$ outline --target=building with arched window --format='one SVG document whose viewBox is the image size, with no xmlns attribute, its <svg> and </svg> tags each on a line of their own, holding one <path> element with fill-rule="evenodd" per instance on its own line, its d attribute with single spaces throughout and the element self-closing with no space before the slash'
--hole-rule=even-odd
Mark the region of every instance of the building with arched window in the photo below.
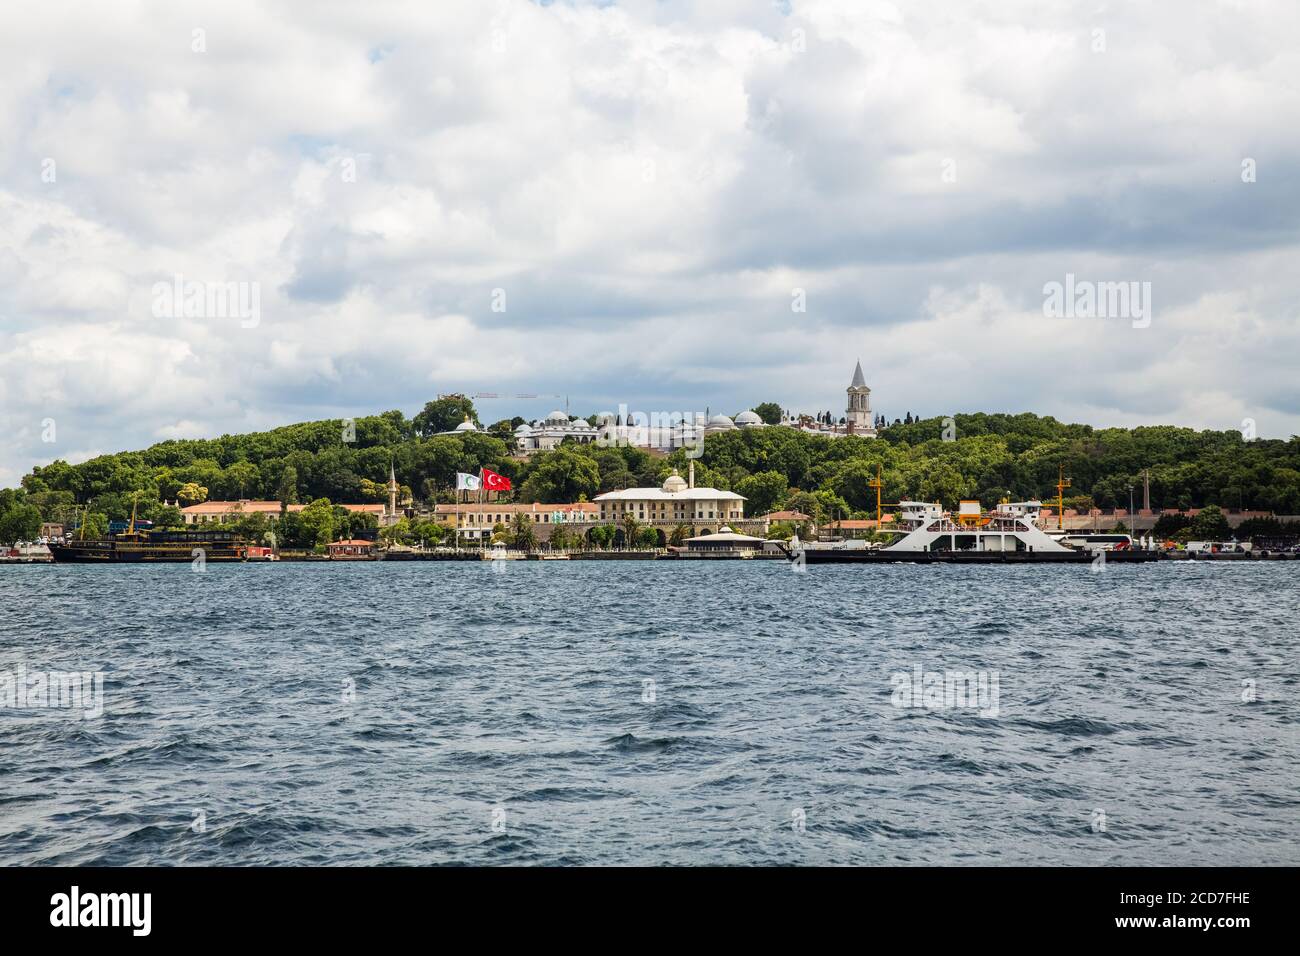
<svg viewBox="0 0 1300 956">
<path fill-rule="evenodd" d="M 674 470 L 660 487 L 632 488 L 608 492 L 595 497 L 594 501 L 600 508 L 598 521 L 618 525 L 630 517 L 638 523 L 670 528 L 682 525 L 715 531 L 727 524 L 735 525 L 744 523 L 744 497 L 736 493 L 708 487 L 695 487 L 693 477 L 694 470 L 692 461 L 689 481 L 683 478 Z M 762 519 L 753 519 L 760 525 Z"/>
<path fill-rule="evenodd" d="M 582 444 L 595 442 L 598 434 L 597 429 L 584 419 L 578 418 L 570 418 L 564 411 L 556 410 L 541 420 L 521 424 L 515 428 L 514 435 L 519 451 L 526 453 L 553 450 L 567 439 Z"/>
</svg>

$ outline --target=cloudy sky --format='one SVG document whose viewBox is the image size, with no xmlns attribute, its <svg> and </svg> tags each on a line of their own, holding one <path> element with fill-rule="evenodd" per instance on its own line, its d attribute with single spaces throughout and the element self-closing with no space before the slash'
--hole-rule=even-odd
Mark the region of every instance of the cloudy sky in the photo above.
<svg viewBox="0 0 1300 956">
<path fill-rule="evenodd" d="M 360 3 L 225 3 L 48 3 L 4 20 L 0 65 L 0 486 L 55 456 L 75 461 L 172 437 L 197 437 L 398 408 L 410 414 L 439 392 L 499 393 L 478 403 L 484 419 L 542 415 L 562 399 L 516 400 L 515 394 L 567 395 L 573 410 L 735 410 L 771 399 L 793 409 L 840 409 L 857 358 L 885 415 L 1028 410 L 1099 425 L 1157 423 L 1233 429 L 1251 417 L 1264 437 L 1299 433 L 1300 6 L 1290 1 L 1112 3 L 822 0 Z M 1044 315 L 1045 283 L 1079 281 L 1151 283 L 1151 322 Z M 154 288 L 173 279 L 258 289 L 258 316 L 169 314 Z"/>
</svg>

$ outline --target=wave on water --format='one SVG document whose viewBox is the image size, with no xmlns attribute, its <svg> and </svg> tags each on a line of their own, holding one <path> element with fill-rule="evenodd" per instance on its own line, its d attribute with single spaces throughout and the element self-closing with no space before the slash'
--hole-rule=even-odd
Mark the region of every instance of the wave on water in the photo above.
<svg viewBox="0 0 1300 956">
<path fill-rule="evenodd" d="M 336 569 L 308 564 L 210 568 L 201 576 L 163 566 L 0 568 L 0 667 L 103 672 L 103 716 L 86 720 L 65 709 L 0 709 L 0 859 L 14 865 L 841 864 L 1300 865 L 1295 822 L 1300 744 L 1295 644 L 1287 610 L 1300 605 L 1300 577 L 1289 561 L 1228 565 L 1169 562 L 1090 575 L 1086 568 L 814 567 L 796 576 L 781 562 L 549 562 L 493 574 L 464 563 L 387 563 L 349 568 L 344 592 Z M 917 673 L 937 676 L 938 697 L 898 692 Z M 958 689 L 967 678 L 995 698 L 974 709 Z"/>
</svg>

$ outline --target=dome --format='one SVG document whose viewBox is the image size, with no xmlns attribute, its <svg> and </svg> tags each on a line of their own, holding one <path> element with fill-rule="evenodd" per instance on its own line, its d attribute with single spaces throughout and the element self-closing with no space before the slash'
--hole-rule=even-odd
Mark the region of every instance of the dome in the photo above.
<svg viewBox="0 0 1300 956">
<path fill-rule="evenodd" d="M 555 410 L 548 415 L 546 419 L 547 423 L 562 424 L 567 424 L 569 420 L 568 415 L 564 412 L 559 410 Z"/>
<path fill-rule="evenodd" d="M 662 490 L 667 493 L 678 493 L 687 489 L 687 482 L 674 469 L 670 475 L 663 483 Z"/>
<path fill-rule="evenodd" d="M 709 419 L 706 429 L 710 431 L 732 430 L 736 428 L 732 420 L 723 414 L 718 414 Z"/>
<path fill-rule="evenodd" d="M 520 435 L 526 435 L 531 433 L 531 429 L 527 423 L 522 423 L 514 429 L 515 434 Z"/>
<path fill-rule="evenodd" d="M 735 417 L 735 424 L 741 426 L 754 426 L 764 424 L 760 416 L 751 410 L 746 410 Z"/>
<path fill-rule="evenodd" d="M 457 425 L 454 431 L 463 433 L 468 432 L 476 432 L 477 429 L 473 422 L 468 419 Z"/>
</svg>

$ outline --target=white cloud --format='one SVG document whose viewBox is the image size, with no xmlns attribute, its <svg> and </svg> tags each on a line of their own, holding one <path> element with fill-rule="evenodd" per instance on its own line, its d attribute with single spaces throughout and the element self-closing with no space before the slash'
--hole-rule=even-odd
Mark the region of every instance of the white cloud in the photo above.
<svg viewBox="0 0 1300 956">
<path fill-rule="evenodd" d="M 1300 431 L 1300 395 L 1290 368 L 1300 340 L 1295 292 L 1300 134 L 1300 12 L 1292 3 L 1218 4 L 1189 17 L 1176 1 L 1090 8 L 1067 2 L 890 4 L 821 0 L 788 4 L 650 2 L 608 4 L 462 1 L 423 5 L 317 4 L 308 9 L 246 3 L 107 8 L 55 2 L 7 24 L 0 42 L 0 424 L 0 485 L 68 449 L 137 447 L 169 435 L 214 434 L 334 414 L 417 407 L 438 391 L 568 393 L 575 411 L 617 406 L 735 409 L 767 399 L 803 408 L 840 408 L 853 359 L 861 355 L 879 407 L 888 413 L 1027 409 L 1106 425 L 1162 421 L 1227 429 L 1252 416 L 1266 436 Z M 1151 328 L 1043 319 L 1041 286 L 1070 272 L 1098 280 L 1152 280 L 1157 310 Z M 230 319 L 156 319 L 150 287 L 179 273 L 189 280 L 258 282 L 263 320 L 252 329 Z M 57 444 L 41 443 L 41 420 L 59 421 Z M 790 312 L 792 288 L 807 290 L 808 313 Z M 549 410 L 493 404 L 486 416 Z M 1244 159 L 1256 160 L 1258 182 L 1240 181 Z M 206 30 L 206 53 L 191 50 L 193 29 Z M 507 311 L 491 310 L 495 288 L 506 290 Z"/>
</svg>

